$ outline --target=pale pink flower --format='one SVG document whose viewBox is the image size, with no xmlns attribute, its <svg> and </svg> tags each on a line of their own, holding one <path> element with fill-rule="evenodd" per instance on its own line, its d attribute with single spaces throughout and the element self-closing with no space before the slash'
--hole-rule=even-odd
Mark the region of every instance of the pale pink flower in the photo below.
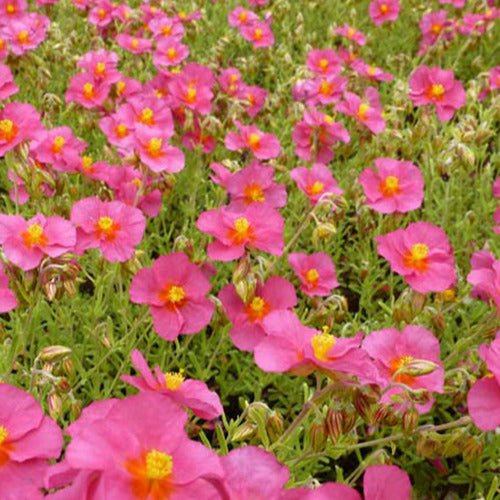
<svg viewBox="0 0 500 500">
<path fill-rule="evenodd" d="M 387 22 L 392 22 L 398 19 L 401 5 L 399 0 L 375 0 L 370 3 L 369 8 L 369 14 L 374 24 L 379 26 Z"/>
<path fill-rule="evenodd" d="M 246 126 L 235 120 L 235 124 L 239 130 L 239 133 L 233 132 L 228 133 L 225 139 L 224 143 L 227 149 L 234 151 L 244 149 L 249 149 L 257 159 L 270 159 L 278 157 L 281 151 L 281 146 L 277 137 L 273 134 L 269 133 L 265 133 L 260 130 L 254 125 Z"/>
<path fill-rule="evenodd" d="M 366 38 L 364 34 L 350 26 L 346 23 L 344 23 L 343 27 L 335 29 L 335 33 L 336 33 L 347 38 L 349 40 L 361 46 L 366 45 Z"/>
</svg>

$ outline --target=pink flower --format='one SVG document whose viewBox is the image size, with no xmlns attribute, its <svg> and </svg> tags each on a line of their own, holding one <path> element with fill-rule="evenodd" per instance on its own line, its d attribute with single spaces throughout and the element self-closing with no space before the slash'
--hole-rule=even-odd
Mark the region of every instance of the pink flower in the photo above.
<svg viewBox="0 0 500 500">
<path fill-rule="evenodd" d="M 302 89 L 304 93 L 305 102 L 310 106 L 333 104 L 338 102 L 341 98 L 344 91 L 346 90 L 348 81 L 347 78 L 341 77 L 337 75 L 327 75 L 329 76 L 320 77 L 304 82 Z"/>
<path fill-rule="evenodd" d="M 57 459 L 61 452 L 63 442 L 61 430 L 53 420 L 44 415 L 39 403 L 29 394 L 12 385 L 5 383 L 0 383 L 0 489 L 3 498 L 10 500 L 19 499 L 36 499 L 41 498 L 39 490 L 43 485 L 44 477 L 49 468 L 49 459 Z M 4 497 L 4 493 L 12 492 L 13 496 Z"/>
<path fill-rule="evenodd" d="M 149 391 L 120 400 L 116 399 L 93 403 L 84 410 L 82 417 L 66 429 L 73 438 L 67 448 L 65 462 L 68 468 L 78 471 L 82 474 L 92 470 L 92 475 L 87 477 L 87 493 L 84 497 L 90 500 L 110 497 L 122 500 L 133 500 L 151 498 L 157 500 L 168 500 L 174 491 L 178 498 L 203 498 L 209 500 L 218 498 L 210 485 L 205 479 L 221 479 L 223 472 L 217 455 L 200 443 L 189 440 L 184 429 L 187 421 L 187 414 L 174 402 L 160 394 Z"/>
<path fill-rule="evenodd" d="M 362 46 L 366 44 L 366 38 L 364 34 L 349 26 L 348 24 L 344 23 L 343 27 L 335 29 L 335 33 L 345 37 L 359 45 Z"/>
<path fill-rule="evenodd" d="M 274 168 L 268 165 L 264 165 L 254 160 L 249 166 L 233 174 L 228 178 L 224 185 L 228 193 L 231 197 L 231 208 L 235 210 L 243 210 L 252 203 L 266 203 L 275 208 L 280 208 L 286 206 L 286 186 L 283 184 L 279 184 L 274 181 Z"/>
<path fill-rule="evenodd" d="M 5 65 L 0 62 L 0 100 L 3 100 L 17 93 L 19 89 L 15 82 L 9 66 Z"/>
<path fill-rule="evenodd" d="M 366 353 L 360 349 L 361 333 L 352 338 L 338 338 L 328 333 L 315 330 L 304 326 L 292 311 L 273 311 L 264 319 L 263 324 L 266 335 L 254 349 L 255 362 L 261 369 L 267 372 L 286 372 L 296 375 L 308 375 L 316 369 L 334 377 L 337 372 L 359 377 L 362 382 L 372 383 L 377 380 L 377 373 L 375 367 Z"/>
<path fill-rule="evenodd" d="M 211 242 L 207 249 L 209 257 L 213 260 L 229 261 L 240 258 L 245 252 L 247 247 L 267 252 L 278 256 L 283 254 L 283 232 L 284 222 L 283 218 L 279 213 L 266 203 L 253 203 L 247 206 L 245 211 L 235 212 L 226 207 L 205 211 L 199 216 L 196 227 L 200 230 L 215 237 L 217 241 Z"/>
<path fill-rule="evenodd" d="M 355 117 L 358 121 L 368 127 L 370 131 L 377 135 L 385 129 L 385 121 L 382 115 L 382 108 L 380 102 L 379 92 L 373 87 L 368 87 L 365 91 L 363 99 L 351 92 L 345 92 L 344 97 L 345 101 L 340 102 L 336 107 L 335 110 L 344 114 Z"/>
<path fill-rule="evenodd" d="M 295 125 L 292 136 L 292 138 L 296 145 L 295 152 L 302 160 L 311 160 L 320 163 L 328 163 L 334 158 L 333 146 L 339 141 L 346 143 L 350 141 L 350 137 L 348 132 L 341 123 L 335 122 L 331 116 L 327 115 L 322 112 L 313 110 L 309 111 L 305 110 L 303 120 Z"/>
<path fill-rule="evenodd" d="M 185 30 L 181 22 L 175 20 L 166 16 L 160 15 L 162 16 L 157 16 L 149 22 L 148 26 L 151 31 L 156 42 L 158 42 L 164 38 L 173 37 L 178 38 L 176 39 L 181 40 Z"/>
<path fill-rule="evenodd" d="M 224 143 L 226 148 L 230 150 L 235 151 L 247 148 L 253 153 L 255 157 L 262 160 L 274 158 L 278 157 L 281 151 L 281 146 L 279 140 L 274 134 L 261 132 L 255 125 L 246 126 L 235 120 L 235 124 L 239 130 L 239 133 L 233 132 L 228 133 Z"/>
<path fill-rule="evenodd" d="M 476 381 L 468 393 L 468 409 L 472 420 L 477 427 L 483 431 L 490 431 L 500 426 L 500 331 L 494 340 L 490 345 L 484 344 L 479 348 L 479 353 L 490 373 L 484 377 Z"/>
<path fill-rule="evenodd" d="M 329 49 L 317 49 L 309 51 L 307 57 L 307 67 L 315 74 L 321 76 L 339 76 L 341 69 L 341 60 L 333 49 L 327 48 Z"/>
<path fill-rule="evenodd" d="M 421 206 L 424 195 L 424 179 L 418 167 L 407 161 L 400 161 L 389 158 L 378 158 L 374 160 L 377 171 L 368 168 L 363 171 L 359 177 L 359 181 L 363 188 L 367 201 L 368 206 L 381 213 L 395 213 L 393 212 L 405 213 L 417 209 Z"/>
<path fill-rule="evenodd" d="M 41 133 L 34 143 L 32 149 L 33 156 L 38 162 L 51 164 L 54 169 L 60 171 L 73 172 L 77 171 L 78 160 L 79 156 L 86 148 L 86 143 L 76 138 L 69 127 L 64 126 L 45 131 Z"/>
<path fill-rule="evenodd" d="M 406 229 L 399 229 L 393 232 L 379 236 L 375 238 L 378 246 L 378 253 L 389 261 L 392 271 L 399 273 L 413 289 L 421 293 L 438 292 L 448 289 L 457 281 L 454 266 L 453 251 L 446 234 L 442 228 L 426 222 L 411 223 Z"/>
<path fill-rule="evenodd" d="M 92 248 L 100 248 L 105 260 L 112 262 L 118 261 L 123 262 L 131 258 L 134 252 L 134 247 L 141 242 L 144 232 L 146 221 L 140 210 L 118 201 L 102 201 L 96 197 L 90 197 L 74 202 L 71 213 L 71 221 L 77 228 L 76 252 L 80 255 L 86 250 Z"/>
<path fill-rule="evenodd" d="M 115 6 L 108 0 L 98 0 L 94 3 L 94 7 L 90 8 L 88 19 L 89 23 L 93 24 L 99 28 L 103 28 L 107 26 L 112 22 Z"/>
<path fill-rule="evenodd" d="M 206 296 L 211 287 L 209 282 L 201 270 L 181 251 L 157 258 L 154 262 L 152 268 L 144 268 L 138 271 L 131 284 L 130 291 L 131 302 L 142 304 L 149 304 L 154 323 L 155 331 L 166 340 L 175 340 L 179 334 L 195 334 L 205 327 L 210 321 L 214 310 L 214 305 Z"/>
<path fill-rule="evenodd" d="M 272 30 L 268 23 L 259 20 L 255 20 L 250 23 L 246 23 L 239 27 L 240 32 L 244 39 L 252 43 L 255 48 L 266 48 L 272 46 L 275 40 Z"/>
<path fill-rule="evenodd" d="M 246 111 L 251 118 L 254 118 L 259 113 L 263 106 L 268 95 L 268 92 L 264 89 L 258 86 L 250 86 L 242 84 L 236 94 L 237 98 L 241 100 L 244 107 L 245 107 Z"/>
<path fill-rule="evenodd" d="M 496 307 L 500 310 L 500 260 L 495 259 L 494 255 L 487 251 L 483 250 L 474 253 L 471 258 L 471 272 L 467 275 L 467 280 L 473 287 L 471 295 L 487 302 L 493 301 Z"/>
<path fill-rule="evenodd" d="M 248 25 L 258 20 L 258 16 L 252 11 L 248 9 L 238 6 L 229 14 L 228 19 L 229 25 L 232 27 L 237 27 L 239 28 L 245 25 Z"/>
<path fill-rule="evenodd" d="M 358 58 L 350 65 L 354 70 L 364 77 L 372 81 L 391 81 L 395 78 L 392 74 L 384 72 L 383 70 L 375 66 L 369 64 L 364 61 L 360 58 Z"/>
<path fill-rule="evenodd" d="M 219 298 L 223 305 L 226 313 L 232 323 L 232 328 L 229 333 L 231 339 L 237 348 L 246 351 L 252 352 L 255 347 L 266 335 L 262 323 L 266 316 L 273 311 L 292 309 L 297 303 L 297 299 L 293 285 L 287 280 L 281 277 L 274 276 L 269 278 L 264 284 L 258 283 L 254 295 L 245 303 L 237 293 L 234 284 L 227 284 L 219 294 Z"/>
<path fill-rule="evenodd" d="M 110 144 L 116 146 L 119 150 L 121 152 L 125 151 L 131 153 L 135 144 L 135 137 L 133 133 L 135 129 L 136 118 L 134 110 L 131 106 L 124 105 L 119 108 L 117 112 L 112 115 L 104 117 L 99 121 L 99 127 L 106 136 Z"/>
<path fill-rule="evenodd" d="M 81 68 L 92 74 L 96 79 L 111 84 L 118 82 L 121 78 L 121 75 L 117 68 L 118 56 L 115 52 L 108 52 L 104 49 L 98 49 L 100 50 L 88 52 L 81 57 L 77 63 L 77 67 Z"/>
<path fill-rule="evenodd" d="M 140 159 L 146 165 L 154 172 L 161 172 L 165 171 L 171 173 L 175 173 L 180 171 L 184 168 L 185 162 L 185 158 L 183 152 L 179 149 L 168 144 L 168 136 L 164 135 L 156 129 L 152 129 L 140 123 L 136 127 L 135 131 L 136 143 L 138 147 Z"/>
<path fill-rule="evenodd" d="M 398 19 L 401 6 L 399 0 L 375 0 L 370 3 L 369 8 L 369 14 L 374 24 L 379 26 L 387 22 L 392 22 Z"/>
<path fill-rule="evenodd" d="M 118 45 L 127 50 L 133 54 L 140 54 L 150 52 L 152 49 L 152 43 L 151 39 L 141 38 L 124 33 L 123 33 L 116 36 L 116 41 Z"/>
<path fill-rule="evenodd" d="M 31 140 L 42 130 L 43 130 L 39 114 L 34 107 L 29 104 L 14 102 L 11 103 L 7 103 L 0 113 L 0 157 L 4 157 L 5 153 L 13 149 L 22 142 L 27 140 Z"/>
<path fill-rule="evenodd" d="M 440 359 L 440 347 L 438 339 L 427 329 L 417 326 L 407 325 L 401 333 L 395 329 L 385 329 L 372 332 L 364 339 L 362 347 L 374 360 L 379 371 L 380 385 L 383 389 L 387 389 L 391 384 L 396 383 L 406 385 L 413 389 L 424 389 L 430 392 L 443 393 L 444 375 L 444 369 Z M 391 402 L 393 395 L 405 393 L 401 386 L 394 386 L 385 391 L 380 402 Z M 432 408 L 432 399 L 429 403 L 416 405 L 417 410 L 421 413 L 427 413 Z M 421 366 L 425 366 L 424 374 L 416 374 Z"/>
<path fill-rule="evenodd" d="M 455 7 L 458 8 L 462 8 L 465 6 L 466 0 L 439 0 L 437 1 L 441 4 L 451 4 Z"/>
<path fill-rule="evenodd" d="M 420 29 L 422 33 L 422 48 L 435 44 L 439 38 L 443 38 L 444 37 L 449 38 L 453 34 L 446 31 L 451 25 L 450 21 L 446 18 L 448 14 L 446 10 L 439 10 L 427 14 L 423 16 L 420 22 Z"/>
<path fill-rule="evenodd" d="M 300 288 L 307 296 L 328 296 L 333 288 L 339 287 L 339 284 L 336 278 L 335 267 L 330 257 L 325 252 L 318 252 L 310 255 L 303 253 L 290 253 L 288 256 L 288 262 L 297 275 L 301 282 Z"/>
<path fill-rule="evenodd" d="M 453 116 L 456 111 L 464 106 L 466 101 L 466 95 L 462 83 L 454 78 L 454 74 L 452 70 L 444 70 L 437 67 L 430 68 L 424 65 L 417 68 L 410 78 L 409 82 L 411 90 L 408 96 L 412 99 L 414 106 L 421 106 L 432 104 L 435 106 L 438 117 L 441 122 L 449 121 Z"/>
<path fill-rule="evenodd" d="M 297 185 L 308 197 L 311 205 L 316 205 L 320 199 L 326 199 L 326 195 L 330 194 L 334 197 L 339 196 L 344 192 L 338 186 L 337 182 L 332 175 L 330 170 L 324 165 L 320 163 L 316 163 L 309 169 L 306 167 L 298 167 L 290 171 L 290 175 Z"/>
<path fill-rule="evenodd" d="M 283 490 L 289 479 L 290 474 L 286 466 L 279 463 L 273 454 L 258 447 L 248 445 L 234 450 L 220 459 L 224 472 L 224 481 L 223 486 L 229 500 L 250 500 L 254 499 L 281 500 Z"/>
<path fill-rule="evenodd" d="M 27 4 L 26 0 L 0 0 L 0 12 L 4 12 L 4 15 L 9 16 L 11 19 L 15 17 L 20 17 L 26 12 Z M 7 19 L 0 21 L 0 27 L 3 22 L 8 22 Z"/>
<path fill-rule="evenodd" d="M 0 214 L 0 243 L 7 259 L 17 266 L 26 271 L 36 268 L 46 255 L 53 258 L 73 250 L 76 240 L 76 234 L 75 229 L 69 221 L 57 216 L 49 217 L 39 214 L 27 221 L 19 215 L 6 215 Z"/>
<path fill-rule="evenodd" d="M 4 271 L 4 265 L 0 263 L 0 313 L 5 313 L 10 311 L 14 309 L 18 306 L 18 302 L 15 293 L 10 289 L 9 284 L 9 279 L 7 275 Z"/>
<path fill-rule="evenodd" d="M 242 80 L 240 71 L 237 68 L 231 67 L 220 71 L 220 75 L 217 79 L 222 90 L 230 95 L 235 95 L 240 89 L 242 84 Z"/>
<path fill-rule="evenodd" d="M 173 76 L 168 85 L 168 89 L 179 105 L 196 111 L 203 115 L 207 115 L 211 110 L 211 100 L 213 96 L 212 88 L 214 81 L 214 77 L 212 71 L 207 67 L 194 63 L 187 63 L 184 67 L 182 72 Z"/>
<path fill-rule="evenodd" d="M 162 373 L 159 366 L 155 366 L 155 373 L 153 374 L 141 352 L 136 349 L 131 354 L 132 363 L 139 372 L 141 376 L 134 376 L 122 375 L 121 379 L 126 382 L 137 388 L 142 392 L 149 391 L 155 391 L 162 395 L 169 398 L 177 404 L 184 407 L 191 409 L 195 415 L 206 420 L 212 420 L 221 415 L 223 411 L 219 396 L 214 392 L 210 391 L 205 383 L 198 380 L 186 379 L 182 372 L 174 372 Z"/>
<path fill-rule="evenodd" d="M 169 66 L 175 66 L 179 64 L 189 56 L 189 48 L 183 44 L 175 37 L 169 37 L 161 40 L 157 43 L 157 47 L 153 57 L 153 62 L 156 68 L 160 71 L 168 69 Z"/>
<path fill-rule="evenodd" d="M 140 95 L 129 98 L 128 102 L 120 107 L 117 114 L 123 113 L 127 117 L 129 108 L 134 118 L 136 127 L 140 125 L 159 135 L 169 138 L 173 136 L 174 130 L 173 118 L 171 110 L 158 99 L 154 97 L 145 97 Z"/>
<path fill-rule="evenodd" d="M 43 15 L 32 12 L 30 13 L 25 13 L 18 18 L 14 18 L 8 21 L 4 28 L 2 35 L 8 43 L 9 49 L 13 54 L 18 56 L 24 54 L 28 51 L 32 50 L 39 46 L 46 38 L 46 32 L 50 23 L 49 19 Z"/>
<path fill-rule="evenodd" d="M 101 106 L 107 97 L 111 88 L 110 84 L 105 83 L 102 81 L 98 81 L 93 77 L 91 73 L 83 72 L 77 74 L 72 77 L 68 90 L 66 92 L 66 102 L 76 102 L 78 103 L 87 109 L 91 109 L 97 106 Z"/>
</svg>

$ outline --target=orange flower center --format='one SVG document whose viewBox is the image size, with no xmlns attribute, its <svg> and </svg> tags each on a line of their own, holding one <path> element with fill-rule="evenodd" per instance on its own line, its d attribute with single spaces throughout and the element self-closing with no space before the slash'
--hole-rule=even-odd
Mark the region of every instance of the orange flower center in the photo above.
<svg viewBox="0 0 500 500">
<path fill-rule="evenodd" d="M 330 96 L 332 93 L 334 89 L 334 87 L 331 83 L 326 80 L 322 80 L 319 87 L 319 91 L 322 95 L 326 96 Z"/>
<path fill-rule="evenodd" d="M 0 120 L 0 140 L 4 141 L 8 143 L 12 142 L 18 134 L 18 129 L 14 123 L 9 119 Z"/>
<path fill-rule="evenodd" d="M 82 158 L 82 167 L 84 171 L 91 173 L 95 170 L 92 166 L 93 165 L 93 161 L 92 157 L 88 155 L 84 155 Z"/>
<path fill-rule="evenodd" d="M 270 312 L 271 308 L 262 297 L 256 296 L 246 305 L 245 310 L 249 319 L 252 323 L 256 321 L 262 321 L 265 316 Z"/>
<path fill-rule="evenodd" d="M 94 86 L 92 85 L 93 84 L 88 82 L 84 84 L 83 89 L 83 94 L 84 98 L 88 100 L 89 100 L 96 96 L 95 95 Z"/>
<path fill-rule="evenodd" d="M 319 280 L 319 273 L 316 268 L 312 268 L 305 272 L 303 276 L 306 282 L 314 287 L 316 286 Z"/>
<path fill-rule="evenodd" d="M 103 238 L 107 241 L 112 241 L 116 238 L 117 232 L 121 230 L 121 225 L 113 220 L 112 218 L 105 216 L 99 218 L 98 222 L 95 224 L 95 228 L 98 238 Z"/>
<path fill-rule="evenodd" d="M 389 7 L 388 5 L 384 3 L 385 4 L 381 4 L 379 9 L 381 14 L 385 14 L 389 11 Z"/>
<path fill-rule="evenodd" d="M 409 356 L 401 356 L 403 357 L 392 359 L 389 364 L 390 366 L 389 374 L 390 372 L 391 377 L 398 371 L 402 369 L 407 364 L 413 361 L 413 357 Z M 399 383 L 407 385 L 411 385 L 414 381 L 414 377 L 404 373 L 396 375 L 394 380 Z"/>
<path fill-rule="evenodd" d="M 106 68 L 106 67 L 105 63 L 101 62 L 98 62 L 95 67 L 94 72 L 95 75 L 98 76 L 103 76 L 105 72 Z"/>
<path fill-rule="evenodd" d="M 151 138 L 147 146 L 147 151 L 150 156 L 154 158 L 162 157 L 163 153 L 162 148 L 163 142 L 161 138 Z"/>
<path fill-rule="evenodd" d="M 138 121 L 144 124 L 149 126 L 153 126 L 155 124 L 154 113 L 151 109 L 146 107 L 142 111 L 137 120 Z"/>
<path fill-rule="evenodd" d="M 254 30 L 253 37 L 255 41 L 261 41 L 263 37 L 263 32 L 261 28 L 257 28 Z"/>
<path fill-rule="evenodd" d="M 329 64 L 327 59 L 323 58 L 319 60 L 318 65 L 320 69 L 324 72 L 326 72 L 328 68 Z"/>
<path fill-rule="evenodd" d="M 241 11 L 238 17 L 239 21 L 243 23 L 244 22 L 248 19 L 248 15 L 246 11 L 242 10 L 244 11 Z"/>
<path fill-rule="evenodd" d="M 180 372 L 171 372 L 165 373 L 165 385 L 167 389 L 172 390 L 174 391 L 179 389 L 182 385 L 185 379 L 184 374 L 183 376 L 182 371 Z"/>
<path fill-rule="evenodd" d="M 429 87 L 427 94 L 429 99 L 440 101 L 442 100 L 445 92 L 444 86 L 441 84 L 434 84 Z"/>
<path fill-rule="evenodd" d="M 43 227 L 36 223 L 32 223 L 34 224 L 30 224 L 27 230 L 23 232 L 21 236 L 23 240 L 26 247 L 31 248 L 36 245 L 44 247 L 48 244 L 48 239 L 44 232 Z"/>
<path fill-rule="evenodd" d="M 361 103 L 358 109 L 358 116 L 360 120 L 364 120 L 367 118 L 367 114 L 370 109 L 370 106 L 366 103 Z"/>
<path fill-rule="evenodd" d="M 172 27 L 168 26 L 164 26 L 161 30 L 162 35 L 165 36 L 170 36 L 172 33 Z"/>
<path fill-rule="evenodd" d="M 411 251 L 407 251 L 403 256 L 403 262 L 406 267 L 415 269 L 420 272 L 424 272 L 428 269 L 429 265 L 428 260 L 428 255 L 429 249 L 427 245 L 422 243 L 417 243 L 412 246 Z"/>
<path fill-rule="evenodd" d="M 439 23 L 433 23 L 431 27 L 431 32 L 436 36 L 437 36 L 441 33 L 443 29 L 443 25 Z"/>
<path fill-rule="evenodd" d="M 17 38 L 20 44 L 26 44 L 30 42 L 28 31 L 24 30 L 22 30 L 17 34 Z"/>
<path fill-rule="evenodd" d="M 330 357 L 327 355 L 331 349 L 336 343 L 336 339 L 333 335 L 326 333 L 318 333 L 311 338 L 311 343 L 315 357 L 319 360 L 325 362 L 329 361 Z"/>
<path fill-rule="evenodd" d="M 117 137 L 121 139 L 122 138 L 126 137 L 129 133 L 128 129 L 126 125 L 122 123 L 123 124 L 119 124 L 115 129 L 115 133 Z"/>
<path fill-rule="evenodd" d="M 253 150 L 256 150 L 260 148 L 260 144 L 261 138 L 260 134 L 254 133 L 249 134 L 248 143 L 249 147 Z"/>
<path fill-rule="evenodd" d="M 9 452 L 13 451 L 14 447 L 12 443 L 8 443 L 9 434 L 6 428 L 2 425 L 0 425 L 0 469 L 4 465 L 9 461 Z"/>
<path fill-rule="evenodd" d="M 140 458 L 128 460 L 125 464 L 126 471 L 132 476 L 131 487 L 134 496 L 140 500 L 152 499 L 153 500 L 165 500 L 169 498 L 173 492 L 174 486 L 172 481 L 173 461 L 172 456 L 155 449 L 152 449 L 147 452 L 142 454 Z"/>
<path fill-rule="evenodd" d="M 6 8 L 6 13 L 11 15 L 15 13 L 16 12 L 16 8 L 14 4 L 10 3 L 7 3 Z"/>
<path fill-rule="evenodd" d="M 137 49 L 139 45 L 139 41 L 137 39 L 133 39 L 131 42 L 131 46 L 133 49 Z"/>
<path fill-rule="evenodd" d="M 378 67 L 370 65 L 367 69 L 367 73 L 371 76 L 373 76 L 376 72 Z"/>
<path fill-rule="evenodd" d="M 244 190 L 244 199 L 246 204 L 249 204 L 253 202 L 264 202 L 265 200 L 264 192 L 260 185 L 256 183 L 253 183 L 246 186 Z"/>
<path fill-rule="evenodd" d="M 121 96 L 125 90 L 126 88 L 126 84 L 124 81 L 120 80 L 121 81 L 118 81 L 116 85 L 116 89 L 119 97 L 120 96 Z"/>
<path fill-rule="evenodd" d="M 167 55 L 168 59 L 173 60 L 177 57 L 177 53 L 175 48 L 172 47 L 167 50 Z"/>
<path fill-rule="evenodd" d="M 189 86 L 186 93 L 184 99 L 187 103 L 192 104 L 196 102 L 197 91 L 195 87 Z"/>
<path fill-rule="evenodd" d="M 254 240 L 254 232 L 252 227 L 249 221 L 244 217 L 240 217 L 235 220 L 233 228 L 229 230 L 228 238 L 236 245 L 240 245 L 249 240 Z"/>
<path fill-rule="evenodd" d="M 315 181 L 315 182 L 306 186 L 305 190 L 308 195 L 313 196 L 323 193 L 324 189 L 324 185 L 323 183 L 319 181 Z"/>
<path fill-rule="evenodd" d="M 399 195 L 401 192 L 401 190 L 398 177 L 393 176 L 389 176 L 379 185 L 379 190 L 383 195 L 385 197 L 391 197 L 395 195 Z"/>
<path fill-rule="evenodd" d="M 64 144 L 65 146 L 66 141 L 64 137 L 57 135 L 52 143 L 51 150 L 53 154 L 60 154 L 62 151 Z"/>
<path fill-rule="evenodd" d="M 355 32 L 356 31 L 352 28 L 350 28 L 347 33 L 347 36 L 351 38 L 354 36 Z"/>
<path fill-rule="evenodd" d="M 104 19 L 106 18 L 106 12 L 103 8 L 99 9 L 97 14 L 98 14 L 99 19 L 103 20 Z"/>
<path fill-rule="evenodd" d="M 182 307 L 186 300 L 186 294 L 184 288 L 181 286 L 169 284 L 159 293 L 159 298 L 164 304 L 166 306 L 170 308 L 177 308 Z"/>
</svg>

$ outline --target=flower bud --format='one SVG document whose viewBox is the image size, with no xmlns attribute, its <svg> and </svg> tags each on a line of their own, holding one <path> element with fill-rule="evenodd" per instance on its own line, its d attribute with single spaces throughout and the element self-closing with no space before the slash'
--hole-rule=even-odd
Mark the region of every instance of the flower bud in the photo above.
<svg viewBox="0 0 500 500">
<path fill-rule="evenodd" d="M 407 435 L 409 435 L 414 431 L 418 424 L 418 420 L 419 416 L 418 412 L 415 408 L 411 407 L 406 410 L 403 414 L 401 424 L 403 432 Z"/>
<path fill-rule="evenodd" d="M 327 439 L 327 435 L 325 426 L 324 422 L 314 422 L 309 429 L 309 437 L 312 450 L 316 452 L 320 452 L 324 450 L 326 445 Z"/>
<path fill-rule="evenodd" d="M 61 377 L 57 383 L 57 388 L 58 392 L 63 393 L 69 393 L 71 390 L 71 385 L 66 377 Z"/>
<path fill-rule="evenodd" d="M 45 348 L 39 353 L 38 357 L 40 361 L 45 362 L 53 363 L 54 362 L 60 361 L 67 357 L 72 352 L 71 348 L 63 346 L 57 345 L 53 345 L 55 346 L 50 346 Z"/>
<path fill-rule="evenodd" d="M 356 410 L 358 414 L 365 422 L 369 423 L 372 419 L 372 413 L 371 403 L 369 397 L 365 395 L 365 394 L 358 390 L 355 394 L 353 399 L 353 403 Z"/>
<path fill-rule="evenodd" d="M 246 408 L 245 413 L 248 421 L 255 423 L 262 422 L 267 422 L 269 416 L 271 412 L 270 408 L 264 403 L 260 402 L 253 402 Z"/>
<path fill-rule="evenodd" d="M 56 392 L 51 392 L 48 396 L 47 400 L 50 417 L 55 420 L 56 420 L 61 416 L 62 412 L 62 399 L 60 395 Z"/>
<path fill-rule="evenodd" d="M 435 371 L 438 365 L 432 361 L 420 359 L 415 359 L 403 365 L 400 371 L 399 369 L 397 373 L 402 373 L 407 374 L 411 376 L 420 376 L 429 374 Z"/>
<path fill-rule="evenodd" d="M 433 432 L 426 432 L 419 435 L 416 445 L 416 451 L 417 455 L 424 458 L 428 458 L 432 459 L 441 454 L 442 450 L 442 444 L 440 440 L 441 436 L 437 433 Z"/>
<path fill-rule="evenodd" d="M 484 442 L 481 438 L 469 437 L 465 443 L 463 447 L 462 454 L 465 462 L 470 462 L 480 458 L 483 454 L 484 448 Z"/>
<path fill-rule="evenodd" d="M 231 442 L 247 441 L 251 439 L 256 436 L 258 428 L 256 425 L 249 422 L 245 422 L 237 428 L 232 437 Z"/>
<path fill-rule="evenodd" d="M 71 404 L 70 411 L 70 415 L 72 420 L 75 420 L 79 418 L 82 410 L 80 402 L 77 400 L 73 400 Z"/>
<path fill-rule="evenodd" d="M 347 434 L 354 428 L 356 423 L 357 417 L 356 413 L 353 411 L 348 412 L 348 411 L 344 409 L 341 413 L 342 413 L 342 432 L 343 434 Z"/>
<path fill-rule="evenodd" d="M 328 436 L 331 440 L 334 445 L 338 440 L 342 434 L 343 420 L 343 416 L 341 412 L 333 409 L 334 408 L 329 408 L 326 415 L 325 420 L 326 428 Z"/>
<path fill-rule="evenodd" d="M 276 412 L 272 412 L 267 421 L 265 428 L 269 438 L 271 442 L 276 441 L 282 435 L 284 427 L 283 419 L 280 414 Z"/>
</svg>

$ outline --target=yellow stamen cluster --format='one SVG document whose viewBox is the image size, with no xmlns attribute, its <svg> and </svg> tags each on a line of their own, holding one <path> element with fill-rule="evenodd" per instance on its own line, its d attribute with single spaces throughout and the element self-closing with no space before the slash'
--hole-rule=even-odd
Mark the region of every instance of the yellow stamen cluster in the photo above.
<svg viewBox="0 0 500 500">
<path fill-rule="evenodd" d="M 2 425 L 0 425 L 0 447 L 7 439 L 9 434 L 6 428 Z"/>
<path fill-rule="evenodd" d="M 184 382 L 185 378 L 181 371 L 179 372 L 169 372 L 165 373 L 165 385 L 167 389 L 172 390 L 178 390 Z"/>
<path fill-rule="evenodd" d="M 332 335 L 324 332 L 314 335 L 311 340 L 311 343 L 315 357 L 319 360 L 325 362 L 329 360 L 328 354 L 331 349 L 336 343 L 336 338 Z"/>
<path fill-rule="evenodd" d="M 153 480 L 159 480 L 163 479 L 168 476 L 172 473 L 173 465 L 173 461 L 171 456 L 159 451 L 154 448 L 147 453 L 146 458 L 146 475 L 148 479 Z"/>
</svg>

